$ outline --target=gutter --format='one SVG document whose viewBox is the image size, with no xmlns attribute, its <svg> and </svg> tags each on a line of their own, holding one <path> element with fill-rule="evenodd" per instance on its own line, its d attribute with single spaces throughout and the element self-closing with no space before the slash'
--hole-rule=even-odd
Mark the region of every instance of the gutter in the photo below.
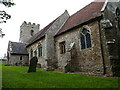
<svg viewBox="0 0 120 90">
<path fill-rule="evenodd" d="M 104 52 L 102 40 L 101 36 L 102 34 L 101 35 L 101 30 L 100 26 L 101 28 L 100 21 L 99 19 L 98 24 L 100 37 L 100 44 L 102 57 L 103 63 L 103 70 L 104 68 L 103 75 L 107 74 L 106 73 L 105 62 L 104 56 Z"/>
<path fill-rule="evenodd" d="M 11 55 L 29 55 L 26 53 L 27 54 L 17 53 L 11 53 Z"/>
</svg>

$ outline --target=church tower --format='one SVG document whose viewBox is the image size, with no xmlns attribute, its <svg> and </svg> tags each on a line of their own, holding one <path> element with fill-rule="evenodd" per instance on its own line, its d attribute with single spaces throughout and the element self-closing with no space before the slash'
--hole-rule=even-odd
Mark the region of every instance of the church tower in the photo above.
<svg viewBox="0 0 120 90">
<path fill-rule="evenodd" d="M 34 24 L 36 23 L 31 24 L 31 22 L 28 22 L 28 24 L 25 20 L 22 25 L 20 27 L 20 35 L 19 42 L 25 43 L 34 35 L 38 32 L 39 32 L 39 29 L 40 25 L 38 24 Z"/>
</svg>

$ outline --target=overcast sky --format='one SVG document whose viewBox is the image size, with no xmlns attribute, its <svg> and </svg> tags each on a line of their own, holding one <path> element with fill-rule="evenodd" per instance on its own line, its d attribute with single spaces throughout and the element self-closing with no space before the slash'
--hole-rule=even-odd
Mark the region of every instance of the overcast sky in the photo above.
<svg viewBox="0 0 120 90">
<path fill-rule="evenodd" d="M 5 37 L 1 39 L 0 37 L 0 57 L 2 57 L 7 51 L 8 42 L 9 40 L 11 41 L 18 42 L 19 40 L 19 34 L 20 26 L 23 22 L 24 21 L 40 24 L 40 29 L 42 29 L 44 27 L 60 15 L 67 9 L 70 15 L 74 14 L 75 13 L 82 8 L 94 0 L 15 0 L 13 1 L 17 4 L 16 5 L 10 8 L 7 8 L 2 5 L 0 5 L 0 10 L 4 10 L 13 17 L 9 20 L 8 19 L 6 24 L 0 24 L 0 29 L 1 27 L 4 33 L 5 33 Z"/>
</svg>

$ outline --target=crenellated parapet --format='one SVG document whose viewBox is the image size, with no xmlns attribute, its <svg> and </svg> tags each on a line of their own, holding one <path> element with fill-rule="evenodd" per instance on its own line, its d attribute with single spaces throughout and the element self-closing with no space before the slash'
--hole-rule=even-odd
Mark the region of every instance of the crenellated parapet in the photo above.
<svg viewBox="0 0 120 90">
<path fill-rule="evenodd" d="M 30 27 L 39 29 L 40 28 L 40 24 L 33 23 L 24 21 L 20 27 L 21 28 L 26 27 Z"/>
<path fill-rule="evenodd" d="M 39 32 L 40 28 L 40 24 L 33 23 L 24 21 L 20 27 L 20 36 L 19 41 L 22 42 L 26 43 L 28 40 L 38 32 Z"/>
</svg>

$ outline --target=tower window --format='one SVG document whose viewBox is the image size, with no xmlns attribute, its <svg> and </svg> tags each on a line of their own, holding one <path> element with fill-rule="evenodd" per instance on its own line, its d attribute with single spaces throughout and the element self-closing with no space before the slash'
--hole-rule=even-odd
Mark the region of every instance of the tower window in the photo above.
<svg viewBox="0 0 120 90">
<path fill-rule="evenodd" d="M 34 31 L 32 29 L 31 31 L 31 36 L 33 36 L 34 35 Z"/>
<path fill-rule="evenodd" d="M 60 49 L 60 54 L 64 54 L 66 52 L 65 45 L 65 41 L 59 43 Z"/>
<path fill-rule="evenodd" d="M 22 61 L 22 56 L 20 56 L 20 60 Z"/>
<path fill-rule="evenodd" d="M 91 38 L 90 31 L 85 28 L 84 27 L 80 33 L 80 39 L 81 49 L 91 48 L 92 46 L 91 42 Z"/>
</svg>

